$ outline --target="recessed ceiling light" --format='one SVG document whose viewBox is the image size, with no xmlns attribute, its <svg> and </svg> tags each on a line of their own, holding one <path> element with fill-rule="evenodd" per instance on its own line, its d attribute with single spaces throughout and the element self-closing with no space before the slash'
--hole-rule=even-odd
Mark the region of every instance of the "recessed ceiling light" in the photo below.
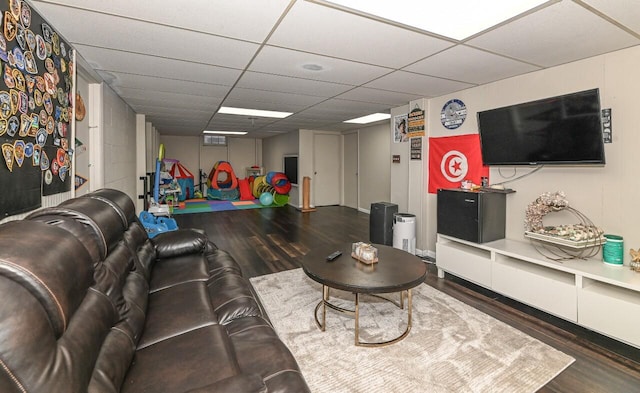
<svg viewBox="0 0 640 393">
<path fill-rule="evenodd" d="M 346 122 L 344 123 L 366 124 L 377 121 L 388 119 L 391 117 L 390 114 L 380 113 L 376 113 L 369 115 L 349 120 L 343 122 Z"/>
<path fill-rule="evenodd" d="M 218 113 L 224 114 L 228 114 L 250 116 L 262 117 L 277 118 L 285 118 L 291 115 L 293 113 L 287 112 L 271 111 L 251 109 L 230 107 L 224 107 L 224 106 L 219 109 Z"/>
<path fill-rule="evenodd" d="M 303 69 L 316 72 L 321 71 L 325 68 L 322 65 L 310 63 L 308 64 L 304 64 L 302 67 Z"/>
<path fill-rule="evenodd" d="M 203 133 L 206 134 L 211 134 L 230 135 L 245 135 L 249 132 L 243 131 L 220 131 L 204 130 Z"/>
<path fill-rule="evenodd" d="M 462 40 L 501 23 L 522 13 L 530 10 L 548 1 L 549 0 L 520 0 L 516 1 L 494 0 L 458 0 L 453 3 L 446 1 L 405 0 L 385 1 L 357 0 L 329 0 L 324 3 L 331 3 L 381 18 L 458 40 Z"/>
</svg>

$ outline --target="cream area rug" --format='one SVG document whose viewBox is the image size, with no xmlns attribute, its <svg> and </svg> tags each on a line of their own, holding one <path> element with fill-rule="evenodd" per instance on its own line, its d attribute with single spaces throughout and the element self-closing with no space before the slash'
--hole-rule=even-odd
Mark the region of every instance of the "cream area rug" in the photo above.
<svg viewBox="0 0 640 393">
<path fill-rule="evenodd" d="M 322 286 L 307 277 L 301 268 L 253 278 L 252 282 L 277 332 L 296 358 L 313 393 L 362 392 L 372 393 L 407 392 L 534 392 L 556 376 L 573 362 L 573 358 L 425 284 L 413 289 L 413 320 L 411 332 L 403 341 L 384 347 L 377 348 L 355 347 L 354 342 L 354 317 L 327 308 L 327 331 L 321 332 L 316 325 L 313 315 L 316 304 L 321 300 Z M 404 331 L 407 322 L 406 311 L 389 302 L 365 295 L 360 298 L 360 340 L 377 341 L 392 339 Z M 353 294 L 331 289 L 331 302 L 353 310 Z M 397 301 L 399 294 L 384 295 Z"/>
</svg>

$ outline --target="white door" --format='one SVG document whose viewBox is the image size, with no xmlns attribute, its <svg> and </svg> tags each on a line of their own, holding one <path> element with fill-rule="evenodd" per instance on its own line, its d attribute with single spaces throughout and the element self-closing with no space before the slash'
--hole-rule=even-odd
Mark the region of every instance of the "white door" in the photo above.
<svg viewBox="0 0 640 393">
<path fill-rule="evenodd" d="M 337 134 L 326 134 L 316 133 L 314 136 L 314 175 L 311 182 L 311 190 L 314 197 L 313 206 L 321 206 L 340 205 L 341 179 L 341 153 L 340 144 L 341 136 Z"/>
<path fill-rule="evenodd" d="M 343 185 L 344 193 L 344 205 L 356 209 L 358 208 L 358 138 L 358 132 L 344 135 L 344 175 L 343 177 L 344 181 Z"/>
</svg>

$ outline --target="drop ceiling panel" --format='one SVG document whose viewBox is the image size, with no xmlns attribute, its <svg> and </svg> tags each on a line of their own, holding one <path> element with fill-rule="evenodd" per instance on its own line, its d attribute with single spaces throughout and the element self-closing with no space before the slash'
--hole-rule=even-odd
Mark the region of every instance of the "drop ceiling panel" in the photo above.
<svg viewBox="0 0 640 393">
<path fill-rule="evenodd" d="M 72 44 L 81 44 L 120 50 L 124 52 L 147 54 L 172 59 L 177 59 L 221 66 L 243 69 L 259 47 L 257 44 L 235 40 L 189 30 L 181 29 L 102 14 L 69 8 L 54 7 L 50 8 L 45 6 L 43 11 L 54 26 L 58 26 L 64 37 L 76 37 L 70 40 Z M 87 30 L 84 24 L 92 26 L 115 26 L 106 34 L 100 29 Z M 68 23 L 69 20 L 82 20 L 84 23 Z"/>
<path fill-rule="evenodd" d="M 96 70 L 111 71 L 122 73 L 135 74 L 198 82 L 203 82 L 231 86 L 241 74 L 240 70 L 212 66 L 183 61 L 136 54 L 127 54 L 117 51 L 84 46 L 80 45 L 76 48 Z M 117 80 L 111 81 L 107 79 L 107 83 L 117 83 Z"/>
<path fill-rule="evenodd" d="M 255 12 L 256 8 L 256 0 L 191 0 L 187 2 L 171 0 L 135 1 L 129 0 L 53 0 L 52 4 L 39 1 L 33 1 L 37 9 L 48 10 L 55 7 L 65 8 L 61 4 L 84 9 L 91 10 L 169 25 L 182 27 L 194 30 L 258 42 L 262 42 L 271 30 L 288 4 L 290 0 L 260 0 L 259 12 Z"/>
<path fill-rule="evenodd" d="M 112 72 L 98 72 L 104 79 L 115 77 L 117 81 L 117 86 L 111 86 L 115 88 L 120 86 L 135 89 L 143 89 L 152 92 L 172 92 L 178 94 L 188 94 L 198 96 L 224 98 L 230 89 L 230 86 L 219 85 L 202 82 L 194 82 L 149 76 Z"/>
<path fill-rule="evenodd" d="M 265 118 L 257 118 L 253 117 L 221 114 L 216 114 L 211 120 L 208 126 L 210 130 L 241 130 L 248 131 L 251 129 L 259 128 L 265 125 L 273 123 L 275 119 Z M 221 128 L 210 128 L 212 127 L 223 127 Z"/>
<path fill-rule="evenodd" d="M 601 11 L 604 14 L 620 23 L 624 26 L 633 30 L 636 34 L 640 34 L 640 3 L 636 0 L 618 0 L 614 1 L 608 0 L 582 0 L 582 2 Z"/>
<path fill-rule="evenodd" d="M 257 103 L 262 104 L 266 103 L 281 107 L 280 111 L 286 111 L 290 112 L 316 104 L 327 98 L 300 94 L 293 94 L 264 90 L 260 90 L 241 88 L 235 88 L 227 98 L 229 100 L 247 102 L 247 106 L 242 107 L 252 108 L 251 103 Z"/>
<path fill-rule="evenodd" d="M 295 112 L 303 109 L 306 107 L 302 106 L 293 104 L 280 104 L 272 102 L 258 101 L 250 100 L 226 99 L 224 102 L 224 106 L 250 109 L 265 110 L 270 111 Z"/>
<path fill-rule="evenodd" d="M 332 97 L 352 88 L 350 85 L 340 84 L 307 79 L 297 78 L 279 75 L 268 74 L 248 71 L 242 75 L 237 85 L 238 88 L 245 88 L 274 91 L 288 93 L 309 95 L 323 97 Z"/>
<path fill-rule="evenodd" d="M 131 89 L 124 87 L 119 89 L 120 91 L 119 96 L 125 99 L 141 100 L 158 105 L 164 105 L 168 107 L 187 107 L 195 109 L 208 109 L 212 111 L 217 107 L 221 100 L 215 97 L 206 97 L 187 94 L 180 94 L 156 91 L 157 92 L 151 92 L 146 90 L 136 89 Z"/>
<path fill-rule="evenodd" d="M 375 103 L 368 103 L 359 101 L 355 101 L 339 99 L 330 99 L 319 104 L 313 107 L 319 109 L 325 109 L 330 111 L 334 111 L 338 113 L 353 114 L 363 113 L 364 114 L 370 114 L 374 112 L 388 112 L 389 108 L 387 104 Z"/>
<path fill-rule="evenodd" d="M 394 91 L 399 92 L 404 92 L 425 97 L 434 97 L 474 86 L 472 84 L 444 79 L 436 78 L 429 76 L 401 71 L 397 71 L 378 79 L 366 85 L 368 87 Z"/>
<path fill-rule="evenodd" d="M 400 68 L 452 45 L 450 42 L 398 27 L 324 6 L 299 0 L 269 40 L 269 44 L 335 57 L 396 68 Z M 327 25 L 327 21 L 332 21 L 329 29 Z"/>
<path fill-rule="evenodd" d="M 358 85 L 390 72 L 388 68 L 369 65 L 286 49 L 266 46 L 260 52 L 250 66 L 248 70 L 279 75 L 331 82 Z M 310 71 L 303 68 L 305 64 L 319 65 L 324 68 L 320 71 Z"/>
<path fill-rule="evenodd" d="M 165 124 L 172 125 L 180 125 L 183 127 L 197 127 L 201 133 L 204 126 L 209 122 L 210 116 L 201 116 L 197 115 L 189 116 L 189 113 L 184 113 L 177 117 L 176 114 L 161 112 L 149 112 L 143 113 L 147 116 L 160 120 Z"/>
<path fill-rule="evenodd" d="M 342 130 L 363 127 L 359 125 L 346 125 L 341 121 L 376 112 L 384 112 L 418 98 L 439 96 L 485 83 L 640 44 L 640 2 L 633 0 L 550 0 L 541 8 L 484 33 L 463 44 L 458 44 L 303 0 L 194 0 L 187 2 L 171 0 L 138 1 L 124 0 L 45 0 L 31 2 L 74 47 L 99 76 L 137 112 L 145 115 L 162 134 L 199 135 L 207 124 L 238 130 L 247 129 L 256 137 L 275 135 L 283 130 L 307 129 Z M 286 119 L 249 119 L 241 116 L 213 115 L 219 104 L 298 112 Z M 305 69 L 304 64 L 324 68 L 316 72 Z M 272 32 L 269 42 L 260 46 Z"/>
<path fill-rule="evenodd" d="M 389 107 L 394 107 L 406 104 L 410 101 L 422 98 L 421 95 L 383 90 L 362 87 L 355 88 L 336 97 L 340 99 L 351 100 L 383 104 L 387 105 Z"/>
<path fill-rule="evenodd" d="M 456 80 L 473 84 L 482 84 L 541 69 L 536 66 L 466 46 L 458 45 L 405 68 L 405 70 L 432 76 Z"/>
<path fill-rule="evenodd" d="M 614 50 L 640 44 L 640 40 L 636 38 L 607 21 L 571 1 L 564 1 L 552 5 L 532 14 L 489 32 L 469 41 L 467 44 L 523 60 L 531 63 L 548 67 L 565 63 L 593 56 Z"/>
</svg>

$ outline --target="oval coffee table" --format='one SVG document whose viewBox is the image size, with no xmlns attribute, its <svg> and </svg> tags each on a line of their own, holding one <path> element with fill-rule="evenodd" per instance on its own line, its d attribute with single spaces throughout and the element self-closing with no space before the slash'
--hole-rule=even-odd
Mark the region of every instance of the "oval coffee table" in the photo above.
<svg viewBox="0 0 640 393">
<path fill-rule="evenodd" d="M 302 268 L 309 277 L 323 286 L 322 299 L 315 308 L 314 315 L 316 323 L 321 330 L 325 332 L 326 324 L 326 307 L 340 312 L 355 315 L 355 345 L 369 347 L 382 346 L 395 343 L 405 338 L 409 333 L 411 328 L 412 306 L 411 289 L 425 281 L 427 270 L 425 263 L 419 258 L 407 252 L 387 246 L 378 244 L 373 244 L 378 250 L 378 256 L 379 262 L 371 265 L 363 263 L 351 257 L 351 243 L 347 243 L 339 248 L 343 254 L 332 262 L 327 261 L 325 257 L 336 250 L 316 249 L 308 253 L 302 260 Z M 359 340 L 359 312 L 360 294 L 367 294 L 389 301 L 394 302 L 377 294 L 400 292 L 400 309 L 404 308 L 404 295 L 407 294 L 407 328 L 401 335 L 391 340 L 380 342 L 364 342 Z M 353 310 L 346 309 L 331 303 L 329 293 L 330 288 L 352 292 L 355 296 L 355 306 Z M 318 317 L 318 311 L 322 307 L 322 322 Z"/>
</svg>

